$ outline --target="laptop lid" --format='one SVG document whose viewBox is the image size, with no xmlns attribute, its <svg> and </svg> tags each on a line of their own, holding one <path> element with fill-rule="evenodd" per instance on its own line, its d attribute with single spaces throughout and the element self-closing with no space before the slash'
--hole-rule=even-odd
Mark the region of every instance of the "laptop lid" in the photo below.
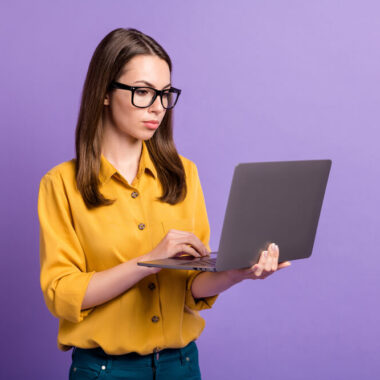
<svg viewBox="0 0 380 380">
<path fill-rule="evenodd" d="M 319 160 L 243 163 L 236 166 L 233 177 L 221 235 L 216 266 L 217 271 L 247 267 L 257 262 L 261 251 L 266 248 L 269 242 L 275 242 L 280 248 L 279 262 L 309 257 L 312 252 L 328 178 L 332 162 L 327 160 Z"/>
</svg>

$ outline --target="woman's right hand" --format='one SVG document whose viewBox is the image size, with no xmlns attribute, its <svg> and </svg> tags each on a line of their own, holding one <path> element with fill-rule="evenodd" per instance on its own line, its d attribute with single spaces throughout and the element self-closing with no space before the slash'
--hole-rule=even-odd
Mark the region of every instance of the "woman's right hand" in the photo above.
<svg viewBox="0 0 380 380">
<path fill-rule="evenodd" d="M 209 256 L 209 252 L 206 246 L 202 243 L 200 239 L 192 233 L 173 229 L 171 229 L 154 249 L 150 252 L 141 257 L 139 261 L 146 261 L 169 258 L 186 254 L 195 257 L 200 257 Z"/>
</svg>

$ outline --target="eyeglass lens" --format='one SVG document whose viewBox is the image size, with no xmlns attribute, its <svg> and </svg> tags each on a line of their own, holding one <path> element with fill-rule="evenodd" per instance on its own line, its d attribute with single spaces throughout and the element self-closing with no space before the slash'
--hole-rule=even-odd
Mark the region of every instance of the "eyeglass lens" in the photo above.
<svg viewBox="0 0 380 380">
<path fill-rule="evenodd" d="M 153 103 L 153 100 L 156 95 L 155 91 L 149 88 L 139 88 L 134 91 L 133 102 L 135 106 L 142 107 L 147 107 Z M 163 93 L 162 98 L 162 104 L 164 108 L 169 108 L 173 107 L 179 94 L 168 90 Z"/>
</svg>

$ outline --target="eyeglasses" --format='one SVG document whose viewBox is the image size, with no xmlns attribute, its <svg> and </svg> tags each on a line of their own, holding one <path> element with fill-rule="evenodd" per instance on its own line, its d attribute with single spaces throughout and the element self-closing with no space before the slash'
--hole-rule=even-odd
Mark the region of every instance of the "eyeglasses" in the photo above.
<svg viewBox="0 0 380 380">
<path fill-rule="evenodd" d="M 157 90 L 153 88 L 149 87 L 135 87 L 131 86 L 115 81 L 113 81 L 110 86 L 110 89 L 119 89 L 128 90 L 132 92 L 132 96 L 131 101 L 134 106 L 140 108 L 146 108 L 152 105 L 158 96 L 160 96 L 162 106 L 166 109 L 170 109 L 174 107 L 178 100 L 181 90 L 172 87 L 168 89 L 161 90 Z"/>
</svg>

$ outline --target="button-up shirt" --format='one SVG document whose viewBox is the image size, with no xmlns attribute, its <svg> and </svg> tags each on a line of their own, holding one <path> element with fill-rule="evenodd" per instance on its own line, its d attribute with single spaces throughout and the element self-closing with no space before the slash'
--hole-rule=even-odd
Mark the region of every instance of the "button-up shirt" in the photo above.
<svg viewBox="0 0 380 380">
<path fill-rule="evenodd" d="M 105 270 L 150 252 L 162 239 L 170 229 L 175 229 L 192 232 L 209 248 L 210 229 L 203 195 L 196 165 L 188 159 L 180 155 L 186 173 L 187 195 L 183 201 L 173 205 L 161 202 L 156 199 L 161 196 L 162 188 L 145 142 L 143 142 L 138 171 L 131 185 L 110 162 L 102 155 L 99 175 L 101 191 L 107 199 L 117 199 L 112 205 L 88 209 L 76 185 L 75 172 L 75 159 L 57 165 L 44 175 L 40 183 L 38 202 L 38 212 L 40 224 L 40 282 L 46 304 L 51 313 L 59 319 L 58 348 L 65 352 L 74 346 L 84 348 L 101 347 L 106 353 L 115 355 L 135 352 L 144 355 L 166 348 L 181 348 L 200 336 L 206 321 L 199 315 L 198 310 L 210 308 L 217 296 L 194 300 L 191 290 L 192 281 L 200 272 L 185 270 L 163 269 L 156 274 L 149 275 L 115 298 L 102 304 L 82 311 L 81 306 L 89 283 L 94 273 Z"/>
</svg>

